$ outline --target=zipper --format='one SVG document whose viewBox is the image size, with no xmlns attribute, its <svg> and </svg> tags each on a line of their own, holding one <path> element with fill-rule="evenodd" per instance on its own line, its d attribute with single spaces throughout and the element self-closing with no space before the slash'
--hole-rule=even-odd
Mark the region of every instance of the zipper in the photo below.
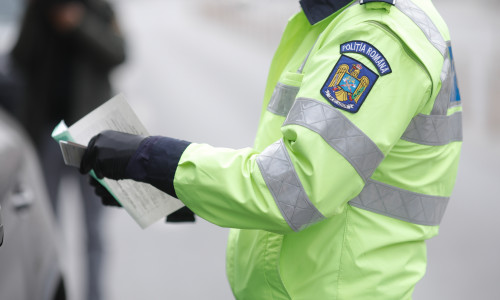
<svg viewBox="0 0 500 300">
<path fill-rule="evenodd" d="M 415 53 L 403 42 L 400 37 L 386 25 L 376 21 L 366 21 L 366 23 L 368 23 L 377 27 L 384 31 L 390 36 L 398 43 L 400 44 L 400 45 L 408 56 L 413 59 L 422 70 L 425 71 L 429 78 L 431 82 L 432 91 L 434 91 L 434 86 L 433 88 L 434 83 L 431 75 L 427 68 L 425 66 Z"/>
</svg>

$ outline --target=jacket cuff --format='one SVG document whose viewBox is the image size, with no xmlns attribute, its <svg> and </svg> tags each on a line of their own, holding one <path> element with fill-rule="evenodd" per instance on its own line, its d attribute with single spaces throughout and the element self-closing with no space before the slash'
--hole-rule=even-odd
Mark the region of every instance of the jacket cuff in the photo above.
<svg viewBox="0 0 500 300">
<path fill-rule="evenodd" d="M 151 136 L 144 140 L 130 160 L 127 166 L 126 173 L 127 177 L 137 181 L 148 183 L 176 198 L 177 198 L 174 187 L 174 178 L 180 158 L 186 149 L 191 143 L 186 141 L 176 139 L 167 137 L 155 136 Z"/>
</svg>

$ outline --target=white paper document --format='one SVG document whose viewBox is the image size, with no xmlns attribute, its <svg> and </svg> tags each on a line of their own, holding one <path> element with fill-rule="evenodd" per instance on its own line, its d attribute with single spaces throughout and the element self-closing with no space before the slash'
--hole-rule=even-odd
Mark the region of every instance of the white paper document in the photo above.
<svg viewBox="0 0 500 300">
<path fill-rule="evenodd" d="M 118 95 L 105 103 L 81 119 L 69 128 L 62 122 L 54 130 L 52 137 L 58 141 L 67 140 L 82 145 L 87 145 L 91 138 L 100 132 L 109 129 L 134 134 L 149 136 L 148 132 L 133 111 L 122 95 Z M 136 182 L 132 180 L 119 180 L 103 179 L 104 185 L 139 225 L 143 228 L 145 228 L 175 211 L 183 206 L 182 202 L 148 184 Z M 66 143 L 63 146 L 67 152 L 66 154 L 72 165 L 79 167 L 79 162 L 83 153 L 74 144 Z"/>
</svg>

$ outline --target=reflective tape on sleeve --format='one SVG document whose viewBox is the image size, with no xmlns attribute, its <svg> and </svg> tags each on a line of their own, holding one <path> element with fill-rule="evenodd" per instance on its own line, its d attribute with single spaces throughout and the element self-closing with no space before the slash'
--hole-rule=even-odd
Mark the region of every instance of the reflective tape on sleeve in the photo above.
<svg viewBox="0 0 500 300">
<path fill-rule="evenodd" d="M 360 194 L 354 199 L 349 202 L 350 205 L 356 207 L 383 215 L 419 225 L 436 226 L 440 224 L 449 201 L 448 197 L 431 196 L 408 191 L 382 183 L 373 180 L 369 180 Z"/>
<path fill-rule="evenodd" d="M 319 134 L 327 143 L 344 157 L 357 171 L 360 176 L 366 181 L 373 173 L 384 158 L 384 156 L 375 143 L 349 120 L 338 110 L 330 105 L 311 99 L 299 98 L 294 103 L 283 126 L 290 125 L 299 125 L 309 129 Z"/>
<path fill-rule="evenodd" d="M 449 116 L 443 115 L 426 115 L 420 114 L 413 118 L 401 139 L 411 142 L 424 145 L 435 146 L 440 146 L 463 140 L 462 127 L 462 115 L 461 111 Z"/>
<path fill-rule="evenodd" d="M 299 231 L 324 219 L 324 217 L 310 201 L 301 183 L 293 165 L 283 141 L 284 140 L 280 140 L 265 149 L 257 158 L 257 163 L 268 188 L 272 195 L 285 220 L 294 231 Z"/>
<path fill-rule="evenodd" d="M 433 109 L 430 115 L 446 115 L 450 104 L 450 99 L 452 91 L 453 85 L 453 78 L 451 72 L 451 63 L 449 55 L 447 55 L 444 60 L 443 67 L 441 74 L 441 87 L 439 92 L 435 100 Z"/>
<path fill-rule="evenodd" d="M 446 41 L 447 49 L 447 53 L 443 65 L 441 75 L 441 87 L 434 104 L 433 110 L 431 111 L 431 115 L 446 115 L 450 107 L 459 106 L 461 105 L 460 97 L 456 80 L 456 74 L 452 54 L 451 41 Z"/>
<path fill-rule="evenodd" d="M 395 5 L 399 10 L 407 16 L 420 28 L 427 38 L 431 43 L 442 55 L 444 58 L 446 55 L 446 51 L 447 47 L 444 39 L 439 31 L 436 26 L 427 14 L 410 0 L 398 0 Z"/>
<path fill-rule="evenodd" d="M 298 87 L 283 84 L 278 82 L 271 97 L 270 101 L 268 105 L 267 110 L 277 115 L 286 117 L 298 93 L 300 88 Z"/>
</svg>

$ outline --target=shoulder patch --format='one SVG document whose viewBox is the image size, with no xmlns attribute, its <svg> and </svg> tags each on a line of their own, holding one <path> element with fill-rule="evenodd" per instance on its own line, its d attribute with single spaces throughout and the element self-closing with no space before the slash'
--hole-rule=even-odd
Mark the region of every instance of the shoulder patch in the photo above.
<svg viewBox="0 0 500 300">
<path fill-rule="evenodd" d="M 347 56 L 342 55 L 322 88 L 321 93 L 325 99 L 329 101 L 334 107 L 353 113 L 358 112 L 361 106 L 370 92 L 375 83 L 379 77 L 378 75 L 360 62 Z"/>
<path fill-rule="evenodd" d="M 368 58 L 372 62 L 379 72 L 380 76 L 389 75 L 392 71 L 388 61 L 380 51 L 372 45 L 366 42 L 362 41 L 351 41 L 346 43 L 345 43 L 340 46 L 340 53 L 357 53 L 362 55 Z"/>
</svg>

